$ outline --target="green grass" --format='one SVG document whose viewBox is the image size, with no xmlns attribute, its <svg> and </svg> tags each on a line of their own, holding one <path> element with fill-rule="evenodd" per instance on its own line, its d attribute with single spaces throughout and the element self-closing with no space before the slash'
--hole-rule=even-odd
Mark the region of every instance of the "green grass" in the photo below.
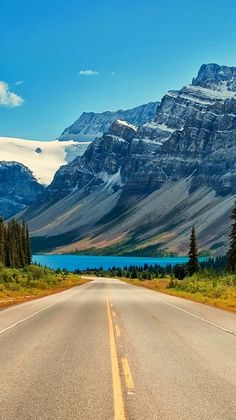
<svg viewBox="0 0 236 420">
<path fill-rule="evenodd" d="M 192 296 L 195 300 L 206 303 L 223 308 L 234 310 L 236 311 L 236 274 L 226 274 L 218 275 L 215 273 L 206 271 L 202 271 L 191 277 L 187 277 L 182 281 L 177 281 L 171 282 L 170 286 L 172 287 L 169 289 L 178 292 L 176 293 L 185 294 L 187 298 Z"/>
<path fill-rule="evenodd" d="M 181 281 L 169 278 L 148 280 L 132 279 L 122 279 L 131 284 L 147 288 L 156 291 L 180 297 L 202 303 L 208 304 L 220 308 L 230 310 L 236 312 L 236 274 L 228 274 L 216 275 L 218 274 L 203 270 L 191 277 L 187 277 Z"/>
<path fill-rule="evenodd" d="M 82 279 L 77 275 L 61 271 L 60 270 L 54 271 L 47 268 L 32 265 L 21 269 L 15 269 L 0 267 L 0 307 L 8 306 L 8 305 L 39 297 L 48 295 L 71 287 L 85 283 L 86 281 Z"/>
</svg>

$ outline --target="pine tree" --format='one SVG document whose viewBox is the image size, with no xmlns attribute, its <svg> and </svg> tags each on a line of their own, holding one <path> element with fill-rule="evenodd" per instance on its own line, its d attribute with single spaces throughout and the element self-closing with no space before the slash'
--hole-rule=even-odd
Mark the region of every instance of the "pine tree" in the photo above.
<svg viewBox="0 0 236 420">
<path fill-rule="evenodd" d="M 199 271 L 200 267 L 198 260 L 198 252 L 196 236 L 195 229 L 196 228 L 192 227 L 190 239 L 190 247 L 188 255 L 189 257 L 189 261 L 187 265 L 189 274 L 191 276 L 198 271 Z"/>
<path fill-rule="evenodd" d="M 22 250 L 22 254 L 23 266 L 26 266 L 28 264 L 27 251 L 27 244 L 26 229 L 26 225 L 24 219 L 21 228 L 21 236 Z"/>
<path fill-rule="evenodd" d="M 31 244 L 30 242 L 29 231 L 28 225 L 26 225 L 26 247 L 27 245 L 26 253 L 26 257 L 27 265 L 30 265 L 32 262 Z"/>
<path fill-rule="evenodd" d="M 0 262 L 7 267 L 16 268 L 21 268 L 27 265 L 31 265 L 31 251 L 29 233 L 28 227 L 23 221 L 22 225 L 13 219 L 8 224 L 4 224 L 2 218 L 0 218 Z"/>
<path fill-rule="evenodd" d="M 3 219 L 4 218 L 0 217 L 0 263 L 4 265 L 5 265 L 5 234 L 4 229 L 5 231 L 4 224 Z"/>
<path fill-rule="evenodd" d="M 231 273 L 232 272 L 236 271 L 236 202 L 231 216 L 232 222 L 232 226 L 230 236 L 230 247 L 227 255 L 228 259 L 228 269 Z"/>
</svg>

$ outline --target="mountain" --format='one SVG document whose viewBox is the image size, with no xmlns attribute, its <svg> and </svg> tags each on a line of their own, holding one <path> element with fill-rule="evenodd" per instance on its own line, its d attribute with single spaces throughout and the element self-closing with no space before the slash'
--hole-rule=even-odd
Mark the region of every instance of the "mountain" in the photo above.
<svg viewBox="0 0 236 420">
<path fill-rule="evenodd" d="M 159 102 L 150 102 L 150 103 L 136 107 L 132 109 L 126 110 L 120 110 L 113 112 L 109 111 L 101 113 L 94 113 L 92 112 L 88 113 L 84 112 L 79 119 L 74 122 L 70 127 L 66 128 L 60 137 L 60 141 L 61 140 L 93 141 L 96 137 L 101 137 L 110 127 L 112 123 L 116 120 L 124 120 L 132 124 L 137 125 L 143 125 L 144 123 L 152 121 L 156 113 L 157 109 L 159 105 Z"/>
<path fill-rule="evenodd" d="M 26 211 L 24 215 L 29 220 L 35 249 L 53 249 L 57 252 L 85 251 L 94 247 L 97 252 L 122 254 L 137 253 L 155 254 L 165 252 L 186 253 L 190 228 L 194 225 L 197 231 L 201 250 L 220 255 L 226 251 L 230 224 L 229 215 L 234 202 L 236 191 L 236 169 L 235 165 L 236 151 L 236 68 L 209 64 L 201 67 L 197 76 L 190 85 L 185 86 L 179 91 L 169 91 L 163 98 L 152 121 L 138 126 L 119 120 L 114 122 L 104 135 L 90 144 L 83 156 L 77 158 L 67 165 L 60 168 L 39 203 Z"/>
<path fill-rule="evenodd" d="M 44 191 L 44 187 L 40 185 L 29 169 L 23 165 L 16 162 L 0 162 L 0 208 L 1 214 L 4 218 L 8 218 L 22 210 L 27 206 L 35 202 Z"/>
<path fill-rule="evenodd" d="M 55 173 L 59 168 L 62 165 L 73 160 L 77 156 L 83 154 L 89 144 L 88 142 L 83 143 L 79 143 L 71 141 L 67 142 L 51 141 L 44 141 L 28 140 L 13 138 L 0 137 L 1 152 L 0 157 L 0 161 L 15 161 L 21 163 L 29 168 L 40 183 L 46 185 L 50 184 L 53 178 Z"/>
</svg>

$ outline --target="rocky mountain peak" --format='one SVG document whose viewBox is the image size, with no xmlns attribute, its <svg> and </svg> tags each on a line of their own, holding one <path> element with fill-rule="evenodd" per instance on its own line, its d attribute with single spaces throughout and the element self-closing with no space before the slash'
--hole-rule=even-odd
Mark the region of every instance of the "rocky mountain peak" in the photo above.
<svg viewBox="0 0 236 420">
<path fill-rule="evenodd" d="M 137 133 L 137 127 L 123 120 L 116 120 L 111 126 L 108 132 L 108 134 L 113 136 L 121 138 L 125 140 L 132 140 L 135 136 Z"/>
<path fill-rule="evenodd" d="M 200 69 L 196 78 L 193 78 L 192 85 L 211 89 L 216 90 L 224 88 L 230 91 L 236 92 L 236 67 L 221 66 L 214 63 L 208 64 L 203 64 Z"/>
<path fill-rule="evenodd" d="M 150 122 L 145 116 L 143 125 L 131 119 L 131 113 L 137 116 L 137 110 L 129 111 L 129 115 L 112 115 L 112 119 L 108 119 L 106 114 L 93 116 L 83 127 L 91 134 L 99 131 L 100 135 L 91 143 L 83 156 L 60 168 L 38 206 L 27 210 L 26 216 L 29 221 L 32 234 L 42 244 L 42 237 L 53 239 L 53 248 L 62 245 L 62 235 L 67 235 L 70 250 L 118 245 L 120 250 L 135 249 L 142 249 L 155 244 L 163 250 L 185 253 L 189 230 L 192 225 L 196 226 L 202 250 L 208 250 L 218 254 L 226 252 L 228 236 L 229 216 L 236 195 L 236 167 L 235 163 L 236 151 L 236 68 L 210 64 L 202 66 L 193 83 L 178 90 L 171 90 L 163 98 Z M 61 247 L 63 252 L 68 248 Z"/>
<path fill-rule="evenodd" d="M 158 108 L 160 104 L 159 102 L 152 102 L 130 109 L 125 110 L 123 109 L 114 112 L 108 111 L 102 113 L 86 112 L 81 115 L 71 126 L 66 128 L 62 134 L 59 139 L 60 141 L 65 140 L 67 141 L 72 139 L 78 141 L 93 141 L 95 138 L 100 137 L 105 133 L 107 133 L 110 127 L 114 121 L 119 120 L 124 120 L 131 124 L 138 126 L 142 125 L 147 122 L 153 121 L 155 117 Z"/>
</svg>

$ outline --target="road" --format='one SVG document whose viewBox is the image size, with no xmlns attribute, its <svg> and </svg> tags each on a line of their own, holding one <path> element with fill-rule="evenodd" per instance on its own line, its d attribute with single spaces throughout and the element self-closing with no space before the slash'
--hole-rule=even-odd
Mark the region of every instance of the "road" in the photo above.
<svg viewBox="0 0 236 420">
<path fill-rule="evenodd" d="M 19 305 L 0 311 L 0 419 L 7 420 L 62 420 L 74 419 L 85 420 L 127 419 L 140 420 L 153 419 L 188 420 L 195 419 L 236 420 L 236 315 L 222 310 L 129 285 L 118 280 L 99 278 L 84 285 L 57 294 Z"/>
</svg>

